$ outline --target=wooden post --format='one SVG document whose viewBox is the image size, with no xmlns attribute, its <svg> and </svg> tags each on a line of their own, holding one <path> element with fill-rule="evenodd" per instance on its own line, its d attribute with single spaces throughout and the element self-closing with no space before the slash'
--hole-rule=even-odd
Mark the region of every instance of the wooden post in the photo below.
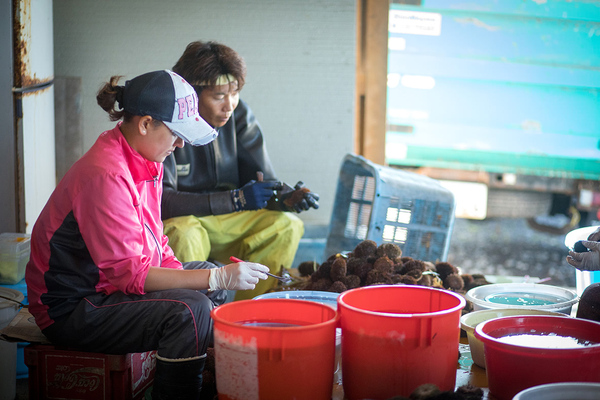
<svg viewBox="0 0 600 400">
<path fill-rule="evenodd" d="M 387 89 L 388 28 L 389 0 L 358 0 L 357 13 L 357 37 L 356 106 L 356 117 L 355 152 L 378 164 L 385 164 L 386 107 Z"/>
</svg>

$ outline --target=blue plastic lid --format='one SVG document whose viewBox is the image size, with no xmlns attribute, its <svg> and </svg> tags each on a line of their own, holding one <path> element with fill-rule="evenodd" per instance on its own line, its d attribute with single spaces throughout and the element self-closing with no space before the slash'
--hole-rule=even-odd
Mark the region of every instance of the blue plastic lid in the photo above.
<svg viewBox="0 0 600 400">
<path fill-rule="evenodd" d="M 337 309 L 337 299 L 341 293 L 339 293 L 320 291 L 309 291 L 300 290 L 296 291 L 287 291 L 271 292 L 254 297 L 255 300 L 264 299 L 294 299 L 312 301 L 330 306 L 335 309 Z"/>
</svg>

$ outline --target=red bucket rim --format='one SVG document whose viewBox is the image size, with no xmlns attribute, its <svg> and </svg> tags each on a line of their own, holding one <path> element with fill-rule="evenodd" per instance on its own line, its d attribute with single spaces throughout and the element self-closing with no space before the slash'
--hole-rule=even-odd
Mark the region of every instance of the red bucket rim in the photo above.
<svg viewBox="0 0 600 400">
<path fill-rule="evenodd" d="M 524 352 L 538 353 L 543 350 L 544 352 L 563 353 L 583 352 L 596 351 L 600 348 L 600 340 L 596 343 L 580 347 L 562 348 L 544 348 L 500 342 L 498 337 L 493 336 L 484 331 L 487 329 L 493 329 L 494 325 L 501 324 L 507 320 L 515 320 L 519 319 L 536 320 L 560 319 L 565 323 L 573 323 L 581 325 L 586 325 L 595 326 L 600 333 L 600 322 L 584 319 L 566 316 L 540 315 L 517 315 L 511 316 L 500 317 L 488 320 L 477 325 L 474 331 L 475 337 L 483 342 L 485 347 L 486 344 L 492 344 L 506 350 L 517 348 Z M 504 326 L 498 326 L 493 332 Z"/>
<path fill-rule="evenodd" d="M 277 331 L 285 331 L 290 332 L 302 330 L 319 329 L 331 325 L 337 326 L 340 318 L 338 311 L 327 305 L 307 300 L 293 299 L 282 299 L 276 298 L 274 299 L 251 299 L 235 301 L 218 306 L 211 310 L 211 317 L 214 322 L 218 322 L 228 326 L 234 327 L 237 329 L 257 331 L 255 330 L 272 332 Z M 280 327 L 247 325 L 241 324 L 236 321 L 231 321 L 223 318 L 218 314 L 229 308 L 250 305 L 256 305 L 268 303 L 285 304 L 285 303 L 294 304 L 303 304 L 310 307 L 323 309 L 333 313 L 333 317 L 328 320 L 317 323 L 311 323 L 307 325 L 291 326 Z"/>
<path fill-rule="evenodd" d="M 407 285 L 376 285 L 372 286 L 365 286 L 348 290 L 340 294 L 337 301 L 338 303 L 338 310 L 343 307 L 358 313 L 374 316 L 378 316 L 394 318 L 419 317 L 425 318 L 435 316 L 450 314 L 463 309 L 466 304 L 466 300 L 460 295 L 451 291 L 447 290 L 423 286 Z M 361 291 L 376 290 L 383 290 L 381 289 L 404 290 L 411 290 L 432 291 L 447 295 L 458 300 L 458 304 L 450 308 L 438 311 L 430 312 L 408 313 L 394 313 L 368 310 L 356 307 L 346 303 L 345 301 L 345 297 Z"/>
</svg>

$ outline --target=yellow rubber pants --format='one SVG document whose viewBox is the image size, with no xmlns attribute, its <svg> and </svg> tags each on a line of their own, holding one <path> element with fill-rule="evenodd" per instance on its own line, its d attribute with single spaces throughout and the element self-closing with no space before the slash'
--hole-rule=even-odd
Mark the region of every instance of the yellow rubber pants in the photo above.
<svg viewBox="0 0 600 400">
<path fill-rule="evenodd" d="M 294 214 L 287 212 L 264 210 L 245 211 L 215 216 L 197 217 L 192 215 L 172 218 L 164 221 L 164 231 L 169 239 L 169 244 L 178 259 L 182 262 L 214 260 L 226 264 L 230 264 L 229 257 L 234 256 L 244 260 L 258 263 L 268 266 L 272 273 L 278 274 L 282 266 L 287 269 L 291 267 L 301 238 L 304 233 L 304 226 L 302 220 Z M 264 293 L 275 286 L 278 281 L 270 276 L 267 280 L 261 280 L 253 290 L 236 291 L 235 300 L 249 299 Z"/>
</svg>

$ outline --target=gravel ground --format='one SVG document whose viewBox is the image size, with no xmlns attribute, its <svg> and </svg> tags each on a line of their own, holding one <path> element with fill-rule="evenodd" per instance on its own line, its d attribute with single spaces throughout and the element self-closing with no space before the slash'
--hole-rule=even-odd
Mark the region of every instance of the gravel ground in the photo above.
<svg viewBox="0 0 600 400">
<path fill-rule="evenodd" d="M 466 273 L 481 273 L 487 275 L 516 276 L 527 276 L 542 278 L 552 278 L 547 284 L 574 288 L 576 284 L 576 278 L 575 269 L 566 262 L 568 251 L 564 244 L 565 235 L 558 235 L 537 231 L 529 227 L 525 219 L 487 219 L 482 221 L 462 219 L 456 219 L 453 230 L 448 257 L 448 262 L 459 267 Z"/>
</svg>

